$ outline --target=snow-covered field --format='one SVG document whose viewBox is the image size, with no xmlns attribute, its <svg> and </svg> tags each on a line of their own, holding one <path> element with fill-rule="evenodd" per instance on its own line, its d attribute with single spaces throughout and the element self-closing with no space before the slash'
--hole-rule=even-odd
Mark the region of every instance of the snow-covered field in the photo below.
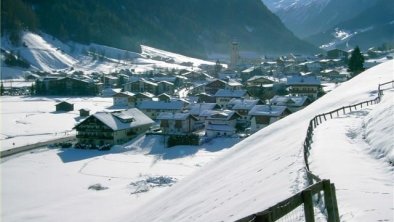
<svg viewBox="0 0 394 222">
<path fill-rule="evenodd" d="M 90 110 L 91 114 L 98 111 L 111 110 L 112 102 L 112 98 L 107 98 L 97 97 L 93 98 L 43 97 L 31 97 L 1 96 L 0 101 L 1 130 L 0 134 L 1 150 L 37 143 L 75 134 L 75 131 L 72 130 L 76 123 L 82 119 L 79 116 L 79 109 L 85 108 Z M 74 111 L 68 112 L 55 112 L 55 105 L 63 100 L 74 104 Z"/>
<path fill-rule="evenodd" d="M 389 61 L 368 70 L 347 82 L 342 84 L 306 108 L 283 119 L 263 129 L 233 146 L 237 139 L 216 139 L 200 148 L 192 147 L 176 147 L 164 150 L 161 138 L 152 136 L 137 138 L 125 147 L 117 147 L 109 152 L 67 149 L 43 149 L 23 155 L 18 155 L 5 160 L 1 163 L 2 175 L 2 221 L 166 221 L 232 221 L 267 208 L 288 197 L 304 188 L 303 142 L 310 119 L 316 115 L 344 106 L 376 98 L 378 84 L 393 80 L 394 61 Z M 367 108 L 359 113 L 355 112 L 337 119 L 326 122 L 316 129 L 311 159 L 311 170 L 323 178 L 329 179 L 336 184 L 340 213 L 342 221 L 361 221 L 366 214 L 365 219 L 393 221 L 393 169 L 388 163 L 393 151 L 392 142 L 392 131 L 393 93 L 386 90 L 383 102 Z M 329 159 L 335 151 L 341 159 Z M 332 124 L 338 129 L 333 131 L 328 124 Z M 337 147 L 328 151 L 324 147 L 331 148 L 331 144 Z M 368 205 L 360 207 L 365 201 L 369 201 Z M 98 191 L 88 187 L 104 189 Z M 23 110 L 23 106 L 17 109 Z"/>
<path fill-rule="evenodd" d="M 213 159 L 223 154 L 234 144 L 239 140 L 235 138 L 215 139 L 200 147 L 186 146 L 179 146 L 172 148 L 164 148 L 163 138 L 158 136 L 143 136 L 129 143 L 125 148 L 119 146 L 109 151 L 66 149 L 42 149 L 23 155 L 19 155 L 7 159 L 1 164 L 2 172 L 2 212 L 1 221 L 10 221 L 111 221 L 119 215 L 124 215 L 166 190 L 173 184 L 196 171 Z M 89 189 L 93 186 L 103 188 L 103 190 Z"/>
</svg>

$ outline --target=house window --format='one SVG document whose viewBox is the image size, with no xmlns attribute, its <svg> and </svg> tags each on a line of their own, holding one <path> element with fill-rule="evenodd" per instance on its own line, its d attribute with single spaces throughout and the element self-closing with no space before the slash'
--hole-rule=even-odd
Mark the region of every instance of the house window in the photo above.
<svg viewBox="0 0 394 222">
<path fill-rule="evenodd" d="M 269 124 L 270 122 L 270 117 L 266 116 L 256 116 L 256 123 L 259 124 Z"/>
<path fill-rule="evenodd" d="M 161 120 L 160 125 L 160 127 L 165 128 L 169 127 L 169 123 L 168 120 Z"/>
<path fill-rule="evenodd" d="M 175 128 L 182 128 L 182 121 L 180 120 L 176 120 L 175 123 Z"/>
</svg>

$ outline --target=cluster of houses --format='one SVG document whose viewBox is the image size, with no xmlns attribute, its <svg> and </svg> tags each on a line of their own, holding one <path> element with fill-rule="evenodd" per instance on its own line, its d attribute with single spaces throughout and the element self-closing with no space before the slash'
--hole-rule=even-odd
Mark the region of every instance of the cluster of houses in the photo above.
<svg viewBox="0 0 394 222">
<path fill-rule="evenodd" d="M 79 110 L 87 117 L 75 126 L 79 142 L 98 145 L 109 144 L 121 144 L 138 135 L 154 128 L 156 133 L 179 136 L 198 135 L 206 137 L 233 136 L 253 133 L 292 113 L 302 109 L 324 94 L 321 81 L 345 81 L 348 77 L 348 73 L 342 73 L 336 70 L 344 69 L 348 55 L 344 50 L 332 50 L 323 58 L 317 57 L 313 60 L 299 56 L 289 55 L 270 60 L 266 58 L 258 65 L 249 65 L 245 67 L 238 64 L 230 69 L 224 69 L 218 61 L 215 65 L 204 70 L 187 71 L 187 70 L 141 74 L 96 75 L 90 80 L 85 76 L 78 75 L 53 78 L 40 78 L 36 80 L 37 94 L 44 95 L 75 95 L 104 95 L 113 97 L 113 108 L 122 111 L 106 112 L 101 112 L 90 115 L 87 110 Z M 185 93 L 182 97 L 179 92 Z"/>
</svg>

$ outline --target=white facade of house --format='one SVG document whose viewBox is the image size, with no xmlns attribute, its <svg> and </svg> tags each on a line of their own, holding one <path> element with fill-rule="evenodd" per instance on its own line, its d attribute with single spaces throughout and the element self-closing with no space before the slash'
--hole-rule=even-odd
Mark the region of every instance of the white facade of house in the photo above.
<svg viewBox="0 0 394 222">
<path fill-rule="evenodd" d="M 290 113 L 286 106 L 282 106 L 262 105 L 257 105 L 252 108 L 252 109 L 249 113 L 249 114 L 251 121 L 251 132 L 255 132 L 273 123 L 282 118 Z"/>
<path fill-rule="evenodd" d="M 240 116 L 236 112 L 229 110 L 216 110 L 218 111 L 213 110 L 209 111 L 207 109 L 202 115 L 202 116 L 206 116 L 205 119 L 205 130 L 206 136 L 210 137 L 223 136 L 230 136 L 235 134 L 237 121 L 238 120 Z"/>
<path fill-rule="evenodd" d="M 135 96 L 135 94 L 128 92 L 119 92 L 113 96 L 113 104 L 114 106 L 129 107 L 135 107 L 136 99 L 134 96 Z"/>
<path fill-rule="evenodd" d="M 161 127 L 163 133 L 167 134 L 176 135 L 183 135 L 192 133 L 195 129 L 195 125 L 197 118 L 188 113 L 160 113 L 157 119 L 160 120 L 160 129 Z"/>
<path fill-rule="evenodd" d="M 235 98 L 239 98 L 239 99 L 243 98 L 245 99 L 249 99 L 249 95 L 247 91 L 245 90 L 233 90 L 219 89 L 216 93 L 215 95 L 216 99 L 216 103 L 221 106 L 224 107 L 229 103 L 231 99 Z"/>
</svg>

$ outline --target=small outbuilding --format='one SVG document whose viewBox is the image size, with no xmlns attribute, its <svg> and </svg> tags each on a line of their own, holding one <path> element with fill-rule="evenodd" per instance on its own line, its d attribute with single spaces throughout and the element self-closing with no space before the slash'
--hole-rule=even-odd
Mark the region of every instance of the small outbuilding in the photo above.
<svg viewBox="0 0 394 222">
<path fill-rule="evenodd" d="M 80 117 L 86 117 L 90 115 L 90 110 L 85 108 L 83 108 L 79 110 L 80 114 Z"/>
<path fill-rule="evenodd" d="M 68 103 L 70 102 L 63 101 L 55 105 L 56 106 L 56 110 L 57 112 L 61 111 L 66 112 L 75 110 L 74 109 L 74 104 Z"/>
</svg>

